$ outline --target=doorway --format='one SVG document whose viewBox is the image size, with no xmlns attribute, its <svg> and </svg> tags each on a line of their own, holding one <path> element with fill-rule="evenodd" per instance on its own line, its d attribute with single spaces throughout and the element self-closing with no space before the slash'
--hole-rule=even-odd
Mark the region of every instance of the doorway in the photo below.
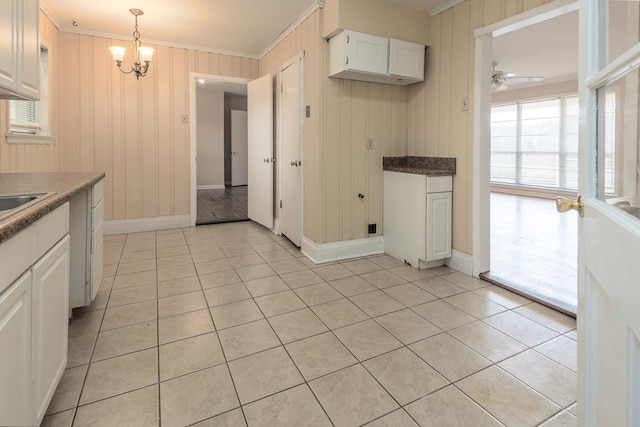
<svg viewBox="0 0 640 427">
<path fill-rule="evenodd" d="M 476 31 L 476 113 L 474 123 L 474 148 L 479 154 L 474 165 L 474 174 L 478 185 L 474 186 L 474 275 L 511 289 L 565 312 L 575 315 L 577 307 L 577 219 L 558 216 L 553 199 L 558 195 L 573 197 L 577 189 L 577 171 L 578 153 L 577 136 L 578 4 L 569 2 L 553 3 Z"/>
<path fill-rule="evenodd" d="M 247 79 L 233 78 L 191 73 L 191 147 L 196 156 L 192 156 L 192 225 L 197 225 L 248 220 L 247 209 L 248 190 L 247 171 Z"/>
</svg>

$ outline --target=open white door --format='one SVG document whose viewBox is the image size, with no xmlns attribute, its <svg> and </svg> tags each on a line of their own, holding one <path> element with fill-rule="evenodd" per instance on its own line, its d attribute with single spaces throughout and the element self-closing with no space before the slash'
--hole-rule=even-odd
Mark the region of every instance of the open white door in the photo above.
<svg viewBox="0 0 640 427">
<path fill-rule="evenodd" d="M 272 76 L 268 74 L 248 83 L 247 89 L 248 151 L 248 218 L 268 228 L 273 229 L 273 213 L 274 209 L 273 196 L 273 145 L 273 95 Z"/>
<path fill-rule="evenodd" d="M 247 124 L 247 111 L 231 110 L 231 164 L 232 186 L 240 186 L 247 185 L 248 181 L 247 168 L 248 163 Z"/>
<path fill-rule="evenodd" d="M 302 62 L 303 56 L 299 55 L 287 64 L 283 66 L 280 74 L 282 83 L 281 90 L 280 115 L 279 123 L 281 159 L 280 169 L 281 177 L 281 216 L 280 221 L 282 234 L 299 247 L 302 239 L 302 211 L 301 207 L 302 161 L 301 151 L 302 133 L 302 99 L 301 94 Z"/>
<path fill-rule="evenodd" d="M 583 217 L 579 220 L 578 369 L 578 426 L 640 426 L 640 192 L 639 134 L 638 125 L 640 96 L 639 77 L 640 53 L 639 32 L 640 4 L 636 1 L 580 0 L 580 189 L 583 199 Z"/>
</svg>

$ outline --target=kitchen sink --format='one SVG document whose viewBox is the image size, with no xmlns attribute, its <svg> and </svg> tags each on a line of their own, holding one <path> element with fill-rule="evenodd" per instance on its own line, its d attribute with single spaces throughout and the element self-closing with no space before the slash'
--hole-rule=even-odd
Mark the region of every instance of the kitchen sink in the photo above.
<svg viewBox="0 0 640 427">
<path fill-rule="evenodd" d="M 5 218 L 34 205 L 56 193 L 50 192 L 44 192 L 42 193 L 9 194 L 0 194 L 0 220 Z"/>
</svg>

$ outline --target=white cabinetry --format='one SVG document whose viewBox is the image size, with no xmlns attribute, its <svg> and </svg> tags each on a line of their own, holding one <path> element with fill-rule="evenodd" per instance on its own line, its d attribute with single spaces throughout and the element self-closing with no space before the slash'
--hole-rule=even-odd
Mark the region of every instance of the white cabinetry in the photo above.
<svg viewBox="0 0 640 427">
<path fill-rule="evenodd" d="M 428 177 L 424 175 L 388 171 L 384 171 L 384 183 L 383 222 L 385 253 L 404 261 L 417 268 L 426 268 L 444 264 L 444 259 L 451 257 L 452 192 L 452 176 Z"/>
<path fill-rule="evenodd" d="M 30 420 L 30 397 L 31 359 L 31 272 L 27 271 L 0 295 L 0 361 L 0 425 L 28 425 Z"/>
<path fill-rule="evenodd" d="M 40 82 L 39 75 L 40 48 L 39 35 L 39 0 L 3 0 L 0 4 L 0 49 L 0 99 L 23 99 L 38 100 L 40 96 L 39 91 Z"/>
<path fill-rule="evenodd" d="M 0 245 L 0 425 L 31 426 L 40 424 L 66 365 L 67 355 L 69 265 L 69 204 L 64 204 Z"/>
<path fill-rule="evenodd" d="M 70 307 L 74 308 L 88 305 L 93 301 L 100 285 L 103 274 L 103 224 L 104 210 L 103 206 L 104 181 L 100 181 L 90 189 L 77 195 L 70 201 L 70 215 L 71 257 L 74 261 L 71 267 L 70 290 Z"/>
<path fill-rule="evenodd" d="M 32 267 L 33 280 L 32 291 L 32 369 L 34 424 L 39 425 L 43 418 L 65 368 L 67 360 L 67 351 L 69 300 L 69 236 L 67 235 Z"/>
<path fill-rule="evenodd" d="M 329 39 L 329 76 L 349 79 L 401 85 L 405 85 L 424 80 L 424 70 L 425 46 L 414 43 L 346 30 Z"/>
</svg>

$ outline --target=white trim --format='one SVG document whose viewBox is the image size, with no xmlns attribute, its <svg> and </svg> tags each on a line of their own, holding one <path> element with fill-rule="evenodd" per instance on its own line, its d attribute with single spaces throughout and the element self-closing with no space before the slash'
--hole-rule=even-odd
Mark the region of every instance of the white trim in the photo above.
<svg viewBox="0 0 640 427">
<path fill-rule="evenodd" d="M 211 81 L 241 84 L 246 84 L 251 80 L 245 78 L 231 77 L 191 72 L 189 74 L 189 115 L 191 119 L 189 121 L 190 137 L 190 174 L 190 206 L 191 226 L 195 226 L 197 218 L 197 125 L 196 114 L 197 110 L 196 99 L 196 81 L 201 78 Z"/>
<path fill-rule="evenodd" d="M 217 184 L 219 185 L 197 185 L 197 190 L 206 190 L 221 189 L 225 189 L 225 185 Z"/>
<path fill-rule="evenodd" d="M 291 24 L 273 41 L 257 56 L 258 59 L 262 59 L 265 56 L 276 46 L 294 30 L 298 26 L 303 22 L 318 9 L 324 8 L 325 0 L 316 0 L 313 4 L 312 3 L 306 11 L 305 11 Z"/>
<path fill-rule="evenodd" d="M 428 12 L 431 18 L 432 17 L 438 14 L 443 12 L 448 9 L 453 7 L 460 3 L 461 3 L 465 0 L 449 0 L 443 4 L 432 9 L 428 11 Z"/>
<path fill-rule="evenodd" d="M 307 237 L 303 235 L 301 252 L 316 264 L 358 257 L 384 253 L 384 240 L 383 236 L 350 240 L 320 244 L 313 241 Z"/>
<path fill-rule="evenodd" d="M 579 9 L 578 0 L 557 0 L 516 15 L 485 27 L 474 30 L 475 42 L 474 104 L 473 139 L 473 225 L 472 234 L 473 260 L 470 274 L 476 277 L 490 268 L 490 180 L 489 176 L 490 154 L 490 146 L 488 142 L 490 135 L 490 120 L 489 116 L 492 96 L 490 87 L 493 38 Z"/>
<path fill-rule="evenodd" d="M 299 25 L 318 9 L 324 8 L 325 0 L 317 0 L 305 11 L 259 54 L 222 50 L 203 46 L 187 45 L 155 40 L 144 39 L 144 43 L 153 45 L 192 50 L 236 56 L 244 57 L 254 59 L 261 59 L 267 54 Z M 60 20 L 54 15 L 49 7 L 45 4 L 45 0 L 41 0 L 41 9 L 52 21 L 57 26 L 60 31 L 77 34 L 107 38 L 118 40 L 131 41 L 130 37 L 126 36 L 100 32 L 83 30 L 76 27 L 71 27 L 63 26 Z"/>
<path fill-rule="evenodd" d="M 475 38 L 485 35 L 491 35 L 495 37 L 530 26 L 561 15 L 577 10 L 579 7 L 578 0 L 556 0 L 551 2 L 518 14 L 482 28 L 477 28 L 474 32 Z"/>
<path fill-rule="evenodd" d="M 6 144 L 34 144 L 47 145 L 51 144 L 55 141 L 55 137 L 46 135 L 23 134 L 17 133 L 6 133 Z"/>
<path fill-rule="evenodd" d="M 182 215 L 166 216 L 116 220 L 104 221 L 104 235 L 121 234 L 159 230 L 185 228 L 190 226 L 190 214 Z"/>
<path fill-rule="evenodd" d="M 497 193 L 539 198 L 548 199 L 556 199 L 557 196 L 561 196 L 567 198 L 577 198 L 577 191 L 572 190 L 537 187 L 494 183 L 490 183 L 490 189 L 492 193 Z"/>
<path fill-rule="evenodd" d="M 468 275 L 472 277 L 474 256 L 463 252 L 452 249 L 452 256 L 445 261 L 445 265 L 449 266 L 449 267 Z"/>
<path fill-rule="evenodd" d="M 271 230 L 273 233 L 280 236 L 281 235 L 280 222 L 279 218 L 274 218 L 274 226 Z"/>
<path fill-rule="evenodd" d="M 48 2 L 44 0 L 40 0 L 40 8 L 59 30 L 62 28 L 62 24 L 60 20 L 54 14 L 48 6 Z"/>
<path fill-rule="evenodd" d="M 144 38 L 142 41 L 144 45 L 166 46 L 172 48 L 192 50 L 226 55 L 243 57 L 253 59 L 260 59 L 257 55 L 249 53 L 217 49 L 204 46 L 188 45 Z M 115 34 L 83 30 L 77 27 L 61 27 L 60 31 L 68 33 L 106 38 L 116 40 L 120 40 L 129 42 L 133 39 L 129 36 L 126 36 Z"/>
</svg>

